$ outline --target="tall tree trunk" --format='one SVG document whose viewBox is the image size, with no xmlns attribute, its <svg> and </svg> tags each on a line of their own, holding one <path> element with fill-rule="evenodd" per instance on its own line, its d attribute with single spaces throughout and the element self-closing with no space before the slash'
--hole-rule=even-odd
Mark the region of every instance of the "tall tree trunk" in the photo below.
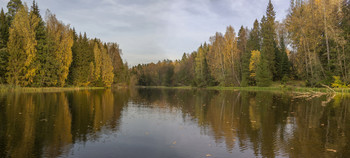
<svg viewBox="0 0 350 158">
<path fill-rule="evenodd" d="M 326 11 L 325 4 L 325 0 L 323 0 L 323 12 L 324 28 L 326 41 L 327 53 L 327 63 L 328 71 L 330 71 L 330 57 L 329 42 L 328 37 L 327 24 Z"/>
</svg>

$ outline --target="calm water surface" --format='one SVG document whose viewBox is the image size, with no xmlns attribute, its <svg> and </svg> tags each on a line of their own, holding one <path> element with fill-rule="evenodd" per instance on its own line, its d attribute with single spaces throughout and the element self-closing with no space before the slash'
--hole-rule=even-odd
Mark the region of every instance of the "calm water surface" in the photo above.
<svg viewBox="0 0 350 158">
<path fill-rule="evenodd" d="M 132 89 L 128 90 L 93 90 L 51 93 L 14 93 L 0 94 L 0 157 L 81 157 L 85 158 L 106 157 L 117 157 L 188 158 L 201 158 L 209 156 L 217 158 L 238 157 L 346 157 L 350 157 L 350 98 L 342 95 L 332 96 L 310 96 L 265 92 L 227 91 L 139 89 Z"/>
</svg>

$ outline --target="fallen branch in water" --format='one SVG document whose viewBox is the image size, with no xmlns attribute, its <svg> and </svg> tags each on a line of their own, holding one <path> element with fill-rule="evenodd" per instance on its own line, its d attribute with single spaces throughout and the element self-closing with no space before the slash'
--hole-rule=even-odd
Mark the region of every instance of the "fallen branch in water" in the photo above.
<svg viewBox="0 0 350 158">
<path fill-rule="evenodd" d="M 330 90 L 334 93 L 336 93 L 336 91 L 330 87 L 326 85 L 322 84 L 320 84 L 324 87 L 325 87 Z"/>
</svg>

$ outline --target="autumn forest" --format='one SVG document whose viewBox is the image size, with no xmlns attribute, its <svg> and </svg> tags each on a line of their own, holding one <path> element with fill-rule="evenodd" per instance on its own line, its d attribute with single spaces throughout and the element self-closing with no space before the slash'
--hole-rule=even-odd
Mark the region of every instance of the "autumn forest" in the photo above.
<svg viewBox="0 0 350 158">
<path fill-rule="evenodd" d="M 97 38 L 88 38 L 86 33 L 77 33 L 73 27 L 58 20 L 54 14 L 47 10 L 44 17 L 40 15 L 38 4 L 34 1 L 30 8 L 19 0 L 10 0 L 7 6 L 7 14 L 2 8 L 0 18 L 0 84 L 27 87 L 58 87 L 73 86 L 110 87 L 114 85 L 169 86 L 182 86 L 205 87 L 213 86 L 240 87 L 254 86 L 267 87 L 277 83 L 285 84 L 292 81 L 301 81 L 306 87 L 318 87 L 325 85 L 341 88 L 349 87 L 350 80 L 350 0 L 291 0 L 287 16 L 281 21 L 276 21 L 276 13 L 270 0 L 267 4 L 266 14 L 257 18 L 250 28 L 246 26 L 239 28 L 228 26 L 225 33 L 217 32 L 205 42 L 199 46 L 197 50 L 191 53 L 184 53 L 182 59 L 176 60 L 164 60 L 156 63 L 140 64 L 129 68 L 128 63 L 121 58 L 122 52 L 118 43 L 106 43 Z"/>
</svg>

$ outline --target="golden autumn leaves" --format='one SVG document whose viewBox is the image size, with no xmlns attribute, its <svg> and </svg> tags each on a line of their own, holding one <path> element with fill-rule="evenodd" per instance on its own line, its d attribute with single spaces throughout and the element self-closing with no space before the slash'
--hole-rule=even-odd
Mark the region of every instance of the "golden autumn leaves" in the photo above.
<svg viewBox="0 0 350 158">
<path fill-rule="evenodd" d="M 35 47 L 37 43 L 35 39 L 35 28 L 38 24 L 39 20 L 36 16 L 28 13 L 28 7 L 24 6 L 20 8 L 15 17 L 9 30 L 10 36 L 9 35 L 8 50 L 9 54 L 8 79 L 7 77 L 8 82 L 15 85 L 19 85 L 26 86 L 33 82 L 34 74 L 35 76 L 36 67 L 33 65 L 36 54 L 36 50 Z"/>
<path fill-rule="evenodd" d="M 37 60 L 38 59 L 36 45 L 37 47 L 36 34 L 35 30 L 39 22 L 39 18 L 31 12 L 28 12 L 28 8 L 25 4 L 17 12 L 11 24 L 9 35 L 10 33 L 8 45 L 9 59 L 8 74 L 7 80 L 9 84 L 21 86 L 28 86 L 32 84 L 39 68 L 39 64 L 46 64 L 44 63 L 38 63 Z M 56 75 L 49 86 L 64 86 L 68 75 L 70 65 L 72 61 L 72 53 L 71 48 L 73 44 L 73 34 L 69 26 L 64 24 L 56 19 L 55 15 L 48 12 L 47 19 L 47 34 L 48 46 L 47 57 L 54 61 L 56 63 L 53 67 L 54 73 Z"/>
<path fill-rule="evenodd" d="M 39 13 L 34 13 L 33 8 L 30 12 L 26 5 L 24 5 L 19 7 L 11 23 L 9 31 L 9 40 L 7 47 L 9 58 L 6 75 L 8 84 L 18 86 L 34 86 L 57 87 L 61 87 L 65 86 L 70 72 L 71 65 L 73 61 L 73 55 L 72 48 L 75 42 L 75 32 L 67 25 L 58 20 L 55 15 L 48 11 L 47 10 L 45 23 L 41 18 Z M 108 47 L 98 40 L 91 40 L 90 43 L 93 47 L 92 61 L 88 63 L 90 74 L 87 80 L 89 84 L 93 82 L 95 86 L 101 86 L 110 87 L 114 80 L 114 68 L 108 52 Z M 37 37 L 39 33 L 43 33 L 43 37 Z"/>
</svg>

